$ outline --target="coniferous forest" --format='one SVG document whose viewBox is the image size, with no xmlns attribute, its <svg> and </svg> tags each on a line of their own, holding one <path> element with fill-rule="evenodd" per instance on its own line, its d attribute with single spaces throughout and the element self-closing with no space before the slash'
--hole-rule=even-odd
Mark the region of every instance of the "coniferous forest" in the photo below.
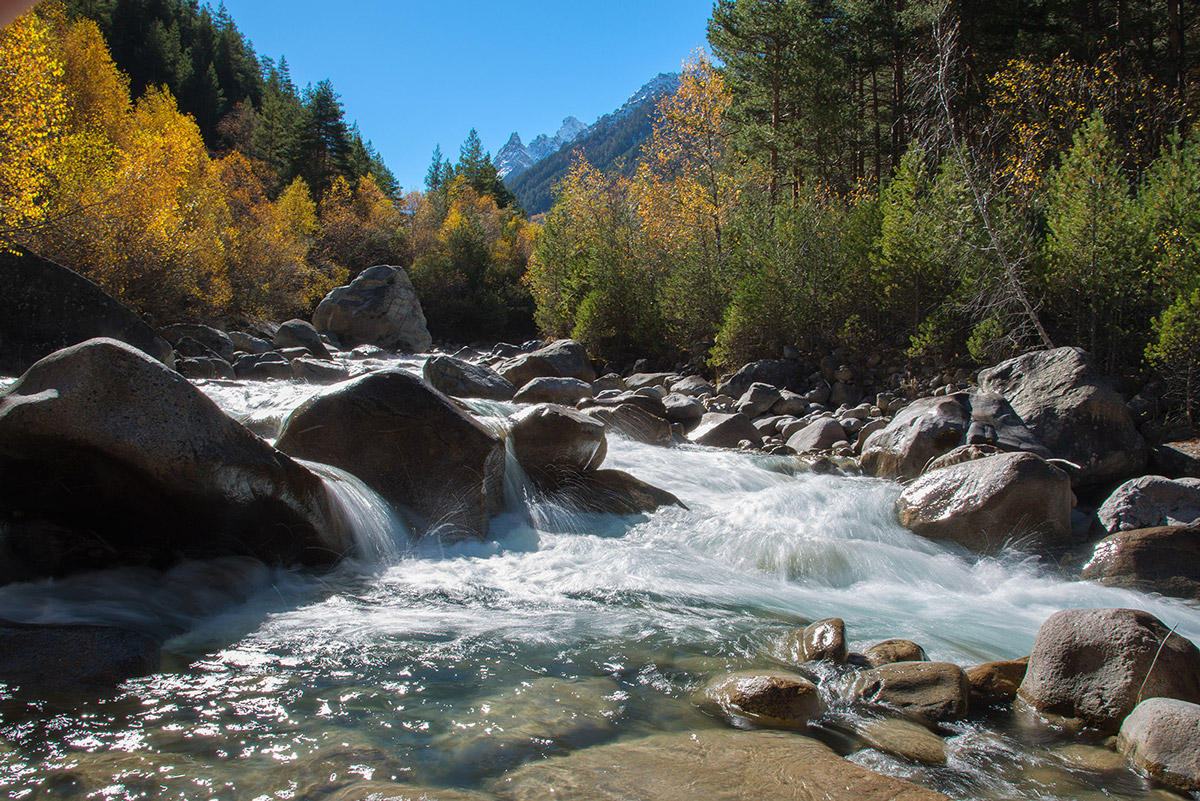
<svg viewBox="0 0 1200 801">
<path fill-rule="evenodd" d="M 644 355 L 667 363 L 697 356 L 718 370 L 794 348 L 804 353 L 891 347 L 918 357 L 985 363 L 1034 347 L 1079 345 L 1110 371 L 1165 374 L 1190 409 L 1200 336 L 1200 137 L 1196 128 L 1198 10 L 1177 0 L 1026 0 L 964 5 L 937 0 L 718 0 L 708 25 L 709 50 L 688 61 L 679 93 L 665 100 L 635 163 L 604 173 L 578 157 L 542 226 L 528 221 L 472 131 L 454 161 L 436 151 L 423 191 L 403 193 L 364 133 L 347 120 L 331 83 L 296 87 L 286 62 L 257 55 L 226 11 L 179 0 L 54 0 L 5 29 L 0 40 L 0 224 L 6 237 L 85 273 L 126 304 L 158 321 L 305 316 L 328 290 L 375 263 L 407 266 L 436 338 L 462 342 L 543 334 L 576 337 L 597 357 L 621 362 Z"/>
</svg>

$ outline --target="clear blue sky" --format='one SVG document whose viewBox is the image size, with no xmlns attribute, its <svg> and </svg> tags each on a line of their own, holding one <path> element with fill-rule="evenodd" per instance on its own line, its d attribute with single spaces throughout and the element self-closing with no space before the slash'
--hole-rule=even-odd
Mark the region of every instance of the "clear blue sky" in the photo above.
<svg viewBox="0 0 1200 801">
<path fill-rule="evenodd" d="M 517 3 L 377 0 L 331 3 L 326 0 L 225 0 L 226 8 L 257 52 L 277 60 L 285 54 L 298 87 L 329 77 L 342 100 L 347 120 L 357 120 L 365 137 L 371 140 L 406 191 L 421 188 L 434 146 L 440 143 L 443 153 L 456 161 L 459 147 L 472 127 L 478 130 L 485 148 L 495 154 L 516 130 L 527 144 L 537 133 L 555 133 L 564 117 L 572 114 L 588 124 L 619 105 L 659 72 L 677 71 L 694 49 L 705 45 L 705 29 L 713 0 L 648 0 L 644 2 L 544 1 Z"/>
</svg>

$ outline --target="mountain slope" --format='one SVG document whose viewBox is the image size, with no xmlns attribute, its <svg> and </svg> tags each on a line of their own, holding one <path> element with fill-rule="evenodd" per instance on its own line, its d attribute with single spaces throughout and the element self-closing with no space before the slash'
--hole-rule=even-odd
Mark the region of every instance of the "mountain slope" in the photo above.
<svg viewBox="0 0 1200 801">
<path fill-rule="evenodd" d="M 568 174 L 577 155 L 582 155 L 595 167 L 606 172 L 618 168 L 625 174 L 633 173 L 642 142 L 652 133 L 658 100 L 676 91 L 679 84 L 679 74 L 665 73 L 657 76 L 640 89 L 619 109 L 602 117 L 574 141 L 522 171 L 505 179 L 505 183 L 516 196 L 521 206 L 531 215 L 547 212 L 553 203 L 556 187 Z"/>
</svg>

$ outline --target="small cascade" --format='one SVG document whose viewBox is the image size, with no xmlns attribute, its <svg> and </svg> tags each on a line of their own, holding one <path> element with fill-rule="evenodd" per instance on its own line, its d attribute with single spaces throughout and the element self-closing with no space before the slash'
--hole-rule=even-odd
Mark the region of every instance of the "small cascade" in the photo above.
<svg viewBox="0 0 1200 801">
<path fill-rule="evenodd" d="M 410 549 L 414 538 L 412 529 L 396 514 L 391 505 L 361 480 L 349 472 L 325 464 L 298 460 L 323 479 L 352 533 L 358 557 L 362 562 L 373 565 L 390 566 L 399 562 Z"/>
</svg>

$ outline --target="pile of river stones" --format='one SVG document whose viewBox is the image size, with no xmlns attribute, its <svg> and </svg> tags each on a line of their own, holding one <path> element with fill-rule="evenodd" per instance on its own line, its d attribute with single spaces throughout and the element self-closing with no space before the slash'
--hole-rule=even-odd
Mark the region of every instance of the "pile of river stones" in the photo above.
<svg viewBox="0 0 1200 801">
<path fill-rule="evenodd" d="M 0 584 L 124 564 L 166 568 L 185 560 L 247 555 L 271 563 L 323 566 L 353 553 L 352 531 L 327 482 L 309 461 L 344 469 L 419 523 L 419 533 L 451 539 L 485 538 L 489 518 L 502 509 L 507 446 L 535 496 L 576 511 L 636 514 L 681 502 L 623 472 L 601 469 L 610 434 L 664 447 L 707 446 L 761 451 L 802 470 L 863 474 L 904 484 L 894 509 L 900 523 L 916 534 L 987 555 L 1014 548 L 1073 566 L 1084 579 L 1192 599 L 1200 596 L 1200 461 L 1185 447 L 1148 447 L 1136 425 L 1146 400 L 1127 403 L 1074 347 L 1030 353 L 975 374 L 947 373 L 914 384 L 891 375 L 890 389 L 867 395 L 879 358 L 853 369 L 835 353 L 810 370 L 797 358 L 753 362 L 716 383 L 677 371 L 598 374 L 583 346 L 572 339 L 433 354 L 419 377 L 370 362 L 387 351 L 424 352 L 432 345 L 404 270 L 374 267 L 326 298 L 314 318 L 238 332 L 182 323 L 153 331 L 75 274 L 16 250 L 0 257 L 0 277 L 17 289 L 0 330 L 0 370 L 23 375 L 0 396 Z M 1117 746 L 1147 775 L 1176 789 L 1200 790 L 1200 653 L 1145 612 L 1118 609 L 1059 612 L 1046 622 L 1028 659 L 962 668 L 928 661 L 917 644 L 895 639 L 848 654 L 841 620 L 820 621 L 780 643 L 778 657 L 791 671 L 738 673 L 712 679 L 698 703 L 735 727 L 802 729 L 840 703 L 871 711 L 855 733 L 872 746 L 915 762 L 945 761 L 938 725 L 966 717 L 969 709 L 1013 704 L 1061 727 L 1115 734 Z M 10 681 L 104 688 L 156 669 L 158 644 L 138 634 L 100 627 L 0 624 L 0 676 Z M 222 412 L 193 382 L 235 379 L 296 381 L 333 385 L 291 413 L 271 444 Z M 522 403 L 505 432 L 485 425 L 459 399 Z M 50 313 L 70 314 L 71 325 L 54 327 Z"/>
</svg>

